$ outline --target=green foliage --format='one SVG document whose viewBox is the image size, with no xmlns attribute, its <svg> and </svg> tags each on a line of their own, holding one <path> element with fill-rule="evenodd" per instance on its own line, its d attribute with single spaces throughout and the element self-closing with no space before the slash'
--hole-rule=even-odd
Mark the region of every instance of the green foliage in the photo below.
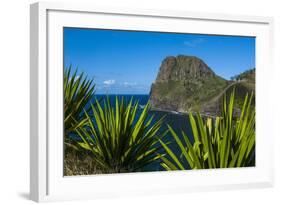
<svg viewBox="0 0 281 205">
<path fill-rule="evenodd" d="M 240 82 L 229 87 L 224 94 L 226 95 L 227 100 L 229 100 L 231 96 L 233 90 L 235 87 L 235 95 L 234 108 L 236 108 L 240 110 L 242 110 L 244 104 L 244 100 L 247 94 L 253 92 L 253 96 L 251 101 L 251 105 L 254 110 L 255 104 L 255 84 L 247 81 L 248 82 Z M 223 96 L 221 100 L 220 98 L 220 103 L 223 103 Z"/>
<path fill-rule="evenodd" d="M 244 80 L 244 79 L 248 80 L 252 81 L 250 80 L 255 80 L 255 68 L 251 69 L 249 69 L 237 75 L 231 77 L 231 80 Z"/>
<path fill-rule="evenodd" d="M 214 76 L 204 79 L 194 79 L 192 78 L 184 80 L 175 81 L 171 80 L 167 82 L 160 82 L 153 84 L 153 92 L 155 96 L 159 99 L 159 104 L 156 104 L 155 107 L 160 107 L 168 102 L 176 107 L 182 107 L 184 111 L 196 111 L 201 109 L 201 106 L 208 102 L 213 98 L 222 92 L 224 88 L 228 85 L 226 80 L 223 79 L 218 76 Z"/>
<path fill-rule="evenodd" d="M 236 119 L 234 116 L 234 101 L 235 97 L 234 94 L 234 89 L 227 104 L 226 96 L 224 97 L 223 106 L 222 117 L 217 117 L 214 119 L 209 118 L 205 120 L 198 113 L 195 118 L 192 114 L 189 114 L 189 119 L 193 134 L 194 142 L 191 142 L 190 138 L 182 131 L 182 139 L 176 134 L 172 127 L 169 126 L 169 130 L 176 142 L 182 154 L 181 156 L 177 156 L 166 144 L 161 141 L 162 146 L 166 151 L 169 157 L 163 156 L 161 157 L 162 161 L 161 165 L 167 170 L 183 170 L 189 168 L 184 166 L 184 161 L 186 161 L 192 169 L 222 168 L 251 166 L 254 164 L 255 136 L 255 109 L 252 109 L 251 104 L 253 92 L 250 97 L 246 95 L 240 116 Z"/>
<path fill-rule="evenodd" d="M 68 137 L 69 134 L 75 131 L 76 128 L 79 127 L 84 126 L 87 120 L 85 117 L 83 110 L 87 104 L 91 101 L 92 96 L 94 95 L 95 89 L 95 85 L 92 80 L 90 80 L 82 73 L 78 75 L 77 70 L 71 75 L 71 67 L 64 69 L 64 134 L 66 143 L 70 141 Z"/>
<path fill-rule="evenodd" d="M 158 135 L 158 132 L 162 125 L 163 118 L 153 123 L 154 116 L 149 116 L 149 103 L 144 107 L 142 111 L 138 110 L 138 102 L 133 102 L 133 98 L 127 103 L 124 98 L 120 99 L 116 98 L 114 106 L 110 101 L 108 96 L 102 105 L 100 102 L 96 101 L 96 106 L 91 106 L 92 118 L 85 110 L 88 125 L 86 128 L 78 127 L 76 130 L 83 141 L 78 143 L 82 149 L 90 151 L 92 155 L 92 159 L 103 173 L 109 173 L 130 172 L 137 171 L 163 156 L 163 155 L 157 153 L 161 146 L 158 142 L 165 134 L 165 133 Z"/>
</svg>

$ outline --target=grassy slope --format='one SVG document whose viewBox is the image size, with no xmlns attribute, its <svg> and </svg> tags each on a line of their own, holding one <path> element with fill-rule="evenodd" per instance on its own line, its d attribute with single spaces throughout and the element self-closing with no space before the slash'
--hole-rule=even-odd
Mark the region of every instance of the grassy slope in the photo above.
<svg viewBox="0 0 281 205">
<path fill-rule="evenodd" d="M 214 97 L 210 102 L 208 106 L 212 106 L 214 107 L 219 105 L 222 103 L 224 94 L 228 95 L 227 96 L 228 99 L 233 89 L 235 88 L 235 107 L 239 109 L 241 109 L 243 105 L 244 100 L 247 93 L 250 95 L 253 91 L 254 94 L 254 97 L 252 101 L 252 105 L 255 106 L 255 72 L 249 74 L 245 75 L 244 75 L 242 80 L 237 82 L 233 82 L 228 87 L 222 94 L 219 98 L 217 96 L 215 100 Z"/>
<path fill-rule="evenodd" d="M 155 90 L 161 98 L 163 100 L 178 103 L 185 103 L 180 105 L 186 111 L 191 110 L 195 111 L 196 110 L 200 110 L 201 106 L 217 95 L 228 85 L 227 81 L 217 76 L 204 81 L 202 80 L 195 80 L 189 79 L 185 81 L 170 81 L 167 83 L 159 83 L 153 86 Z"/>
<path fill-rule="evenodd" d="M 178 105 L 185 109 L 179 111 L 200 111 L 213 113 L 219 111 L 220 107 L 223 97 L 225 93 L 229 96 L 231 92 L 234 88 L 234 86 L 236 90 L 235 95 L 235 108 L 241 108 L 243 104 L 244 99 L 247 93 L 255 92 L 255 71 L 247 74 L 243 74 L 243 78 L 239 81 L 227 81 L 217 76 L 204 81 L 189 79 L 185 81 L 170 81 L 167 83 L 157 83 L 154 87 L 154 91 L 156 91 L 160 97 L 160 101 L 174 103 Z M 253 99 L 253 106 L 255 103 L 255 99 Z"/>
</svg>

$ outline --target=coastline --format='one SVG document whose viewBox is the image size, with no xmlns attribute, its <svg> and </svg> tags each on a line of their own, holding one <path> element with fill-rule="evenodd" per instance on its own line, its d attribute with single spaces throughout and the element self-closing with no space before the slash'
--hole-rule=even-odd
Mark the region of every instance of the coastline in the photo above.
<svg viewBox="0 0 281 205">
<path fill-rule="evenodd" d="M 190 113 L 188 112 L 183 112 L 168 110 L 166 110 L 158 108 L 150 108 L 150 111 L 155 112 L 164 112 L 172 114 L 183 115 L 187 115 Z"/>
<path fill-rule="evenodd" d="M 150 102 L 150 95 L 148 94 L 108 94 L 95 94 L 94 98 L 99 98 L 107 96 L 114 100 L 115 100 L 116 95 L 118 97 L 122 97 L 122 96 L 128 99 L 129 99 L 132 97 L 140 102 L 139 107 L 139 109 L 143 109 L 144 105 L 148 102 Z M 151 112 L 160 112 L 170 114 L 185 116 L 188 116 L 190 112 L 186 111 L 180 111 L 164 109 L 152 107 L 150 109 Z M 211 113 L 205 112 L 199 112 L 202 117 L 206 117 L 215 118 L 219 116 Z M 193 115 L 197 114 L 197 112 L 192 112 Z"/>
<path fill-rule="evenodd" d="M 183 115 L 188 116 L 190 112 L 174 111 L 161 109 L 157 108 L 151 108 L 150 111 L 155 112 L 165 112 L 170 114 Z M 206 117 L 213 118 L 220 117 L 217 115 L 213 115 L 210 113 L 203 112 L 199 112 L 199 113 L 202 117 Z M 194 115 L 198 113 L 196 112 L 191 112 Z"/>
</svg>

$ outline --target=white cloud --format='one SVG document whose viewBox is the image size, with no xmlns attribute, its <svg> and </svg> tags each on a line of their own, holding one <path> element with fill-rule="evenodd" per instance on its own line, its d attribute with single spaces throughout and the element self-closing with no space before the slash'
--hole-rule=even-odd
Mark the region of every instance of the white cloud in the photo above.
<svg viewBox="0 0 281 205">
<path fill-rule="evenodd" d="M 126 87 L 130 87 L 135 86 L 138 84 L 135 82 L 125 82 L 122 84 Z"/>
<path fill-rule="evenodd" d="M 104 84 L 108 86 L 115 84 L 117 82 L 115 80 L 109 79 L 111 80 L 107 80 L 103 81 L 103 85 Z"/>
<path fill-rule="evenodd" d="M 196 39 L 184 41 L 184 45 L 191 47 L 195 47 L 200 44 L 205 42 L 206 41 L 202 38 L 198 38 Z"/>
</svg>

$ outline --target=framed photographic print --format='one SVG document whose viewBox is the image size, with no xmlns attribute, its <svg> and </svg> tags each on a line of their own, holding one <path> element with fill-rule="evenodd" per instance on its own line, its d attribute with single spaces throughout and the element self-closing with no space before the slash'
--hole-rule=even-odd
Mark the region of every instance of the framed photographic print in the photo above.
<svg viewBox="0 0 281 205">
<path fill-rule="evenodd" d="M 270 73 L 272 58 L 272 19 L 268 17 L 259 17 L 196 13 L 179 11 L 164 11 L 112 8 L 97 8 L 93 5 L 83 5 L 48 3 L 31 4 L 31 174 L 31 199 L 37 201 L 64 200 L 135 195 L 139 194 L 164 193 L 272 186 L 273 180 L 272 146 L 273 142 L 269 121 L 270 111 L 262 108 L 270 106 L 267 89 L 270 89 Z"/>
</svg>

